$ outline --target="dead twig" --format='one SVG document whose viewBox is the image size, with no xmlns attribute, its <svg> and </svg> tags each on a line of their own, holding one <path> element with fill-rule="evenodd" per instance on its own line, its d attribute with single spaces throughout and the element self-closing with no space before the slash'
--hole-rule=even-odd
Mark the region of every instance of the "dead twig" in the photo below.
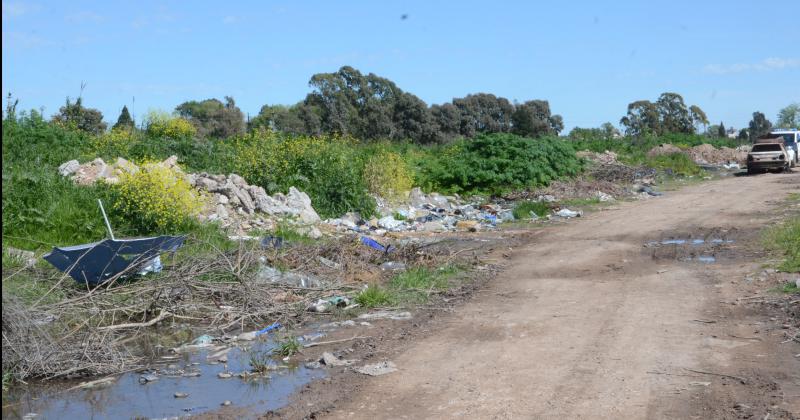
<svg viewBox="0 0 800 420">
<path fill-rule="evenodd" d="M 131 323 L 121 324 L 106 326 L 97 327 L 97 329 L 102 331 L 111 330 L 115 330 L 131 328 L 135 328 L 146 327 L 151 326 L 159 322 L 168 316 L 172 315 L 171 313 L 162 310 L 159 315 L 149 321 L 141 323 Z"/>
<path fill-rule="evenodd" d="M 696 373 L 715 376 L 723 377 L 737 380 L 738 381 L 743 384 L 747 383 L 747 379 L 745 378 L 732 375 L 723 374 L 711 372 L 697 370 L 686 368 L 684 368 L 685 370 Z"/>
<path fill-rule="evenodd" d="M 307 348 L 308 348 L 320 346 L 324 345 L 337 344 L 354 340 L 358 339 L 362 339 L 373 338 L 370 336 L 355 336 L 353 337 L 345 339 L 321 342 L 306 344 L 302 347 Z"/>
</svg>

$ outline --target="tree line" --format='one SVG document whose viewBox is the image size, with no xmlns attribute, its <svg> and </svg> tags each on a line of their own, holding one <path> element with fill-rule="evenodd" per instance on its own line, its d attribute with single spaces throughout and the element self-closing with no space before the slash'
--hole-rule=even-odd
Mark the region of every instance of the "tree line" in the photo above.
<svg viewBox="0 0 800 420">
<path fill-rule="evenodd" d="M 341 134 L 364 140 L 388 139 L 395 140 L 409 140 L 421 144 L 441 144 L 460 138 L 469 138 L 486 133 L 511 133 L 534 138 L 546 135 L 558 135 L 564 128 L 562 116 L 551 112 L 549 102 L 545 100 L 530 100 L 519 104 L 489 93 L 476 93 L 441 104 L 428 105 L 418 97 L 401 89 L 393 81 L 371 73 L 365 75 L 350 66 L 344 66 L 335 72 L 314 74 L 309 81 L 311 92 L 299 103 L 292 105 L 264 105 L 255 117 L 246 121 L 245 116 L 232 97 L 184 102 L 176 107 L 174 114 L 189 121 L 196 128 L 199 138 L 225 138 L 255 129 L 265 129 L 299 135 Z M 709 126 L 709 118 L 698 105 L 687 105 L 680 94 L 665 91 L 654 102 L 640 99 L 629 104 L 620 124 L 627 136 L 660 135 L 668 133 L 697 133 L 701 126 L 706 135 L 724 137 L 729 135 L 723 124 Z M 97 134 L 107 130 L 101 111 L 84 107 L 80 97 L 74 102 L 68 100 L 53 117 L 54 121 Z M 752 140 L 772 130 L 772 124 L 762 112 L 755 112 L 748 128 L 740 130 L 738 138 Z M 623 134 L 610 123 L 605 123 L 599 128 L 575 128 L 569 134 L 569 138 L 582 139 L 593 137 L 619 138 Z M 793 103 L 780 111 L 777 125 L 781 127 L 798 127 L 800 123 L 800 105 Z M 135 128 L 135 122 L 124 106 L 114 128 Z"/>
</svg>

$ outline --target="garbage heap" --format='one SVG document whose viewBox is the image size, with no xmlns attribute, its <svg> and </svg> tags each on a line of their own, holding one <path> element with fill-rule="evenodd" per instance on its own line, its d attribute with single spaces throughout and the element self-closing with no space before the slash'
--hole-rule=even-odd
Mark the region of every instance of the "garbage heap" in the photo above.
<svg viewBox="0 0 800 420">
<path fill-rule="evenodd" d="M 474 231 L 495 227 L 500 223 L 514 220 L 512 209 L 500 203 L 482 204 L 476 200 L 466 202 L 456 195 L 446 196 L 434 192 L 426 195 L 418 188 L 413 188 L 404 203 L 393 205 L 378 198 L 377 216 L 368 219 L 362 218 L 358 213 L 348 213 L 339 218 L 324 221 L 340 231 L 352 231 L 380 236 L 393 232 L 443 232 L 459 230 L 464 231 Z"/>
</svg>

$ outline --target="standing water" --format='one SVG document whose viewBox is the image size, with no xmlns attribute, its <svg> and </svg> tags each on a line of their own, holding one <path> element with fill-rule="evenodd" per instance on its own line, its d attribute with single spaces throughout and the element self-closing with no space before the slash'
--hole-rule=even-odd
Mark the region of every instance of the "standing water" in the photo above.
<svg viewBox="0 0 800 420">
<path fill-rule="evenodd" d="M 264 354 L 272 348 L 273 342 L 251 342 L 252 346 L 248 351 L 234 347 L 227 354 L 227 362 L 221 363 L 207 357 L 220 350 L 202 349 L 189 353 L 179 353 L 175 359 L 157 367 L 154 374 L 131 372 L 123 374 L 115 381 L 98 388 L 68 390 L 75 383 L 60 386 L 31 384 L 14 389 L 4 394 L 2 418 L 71 419 L 169 418 L 187 416 L 217 409 L 228 400 L 235 407 L 245 409 L 236 412 L 239 417 L 244 411 L 254 417 L 267 411 L 284 406 L 293 392 L 314 379 L 324 376 L 324 371 L 306 369 L 301 365 L 286 365 L 279 359 L 272 359 L 268 375 L 247 375 L 246 379 L 239 375 L 250 370 L 250 359 L 252 354 Z M 217 375 L 228 372 L 232 377 L 222 379 Z"/>
</svg>

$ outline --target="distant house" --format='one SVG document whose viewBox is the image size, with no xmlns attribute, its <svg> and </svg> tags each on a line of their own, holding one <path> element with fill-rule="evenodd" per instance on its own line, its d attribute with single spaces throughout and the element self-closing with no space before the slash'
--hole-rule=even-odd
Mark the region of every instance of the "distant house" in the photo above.
<svg viewBox="0 0 800 420">
<path fill-rule="evenodd" d="M 727 129 L 726 134 L 727 138 L 732 139 L 736 139 L 738 136 L 738 130 L 732 127 Z"/>
</svg>

